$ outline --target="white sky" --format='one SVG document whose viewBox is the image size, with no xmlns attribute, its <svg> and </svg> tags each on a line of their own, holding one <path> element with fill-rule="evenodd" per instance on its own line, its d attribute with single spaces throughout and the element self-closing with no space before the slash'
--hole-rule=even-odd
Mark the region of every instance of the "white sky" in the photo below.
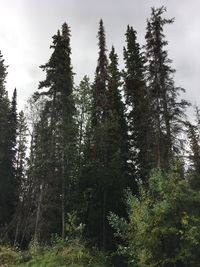
<svg viewBox="0 0 200 267">
<path fill-rule="evenodd" d="M 51 38 L 66 20 L 72 31 L 71 45 L 72 49 L 72 60 L 73 70 L 76 74 L 75 81 L 77 82 L 86 74 L 90 76 L 92 80 L 96 65 L 97 57 L 97 38 L 98 24 L 101 17 L 103 19 L 106 31 L 107 43 L 108 50 L 114 45 L 119 56 L 121 65 L 123 64 L 123 47 L 125 44 L 125 35 L 127 24 L 131 25 L 138 33 L 138 40 L 143 46 L 147 16 L 148 18 L 151 12 L 150 6 L 160 7 L 162 5 L 166 6 L 168 11 L 166 16 L 170 18 L 175 16 L 175 23 L 167 27 L 165 32 L 169 43 L 168 49 L 170 58 L 173 59 L 173 66 L 178 71 L 175 75 L 176 85 L 183 87 L 188 91 L 183 98 L 189 99 L 194 104 L 200 105 L 200 55 L 199 51 L 200 45 L 200 0 L 100 0 L 0 0 L 0 8 L 1 12 L 0 21 L 0 49 L 4 57 L 6 65 L 9 65 L 7 81 L 7 89 L 11 95 L 14 88 L 16 87 L 18 91 L 18 97 L 19 109 L 22 107 L 28 97 L 37 89 L 39 81 L 43 79 L 43 74 L 39 66 L 47 62 L 52 51 L 49 48 L 52 42 Z"/>
</svg>

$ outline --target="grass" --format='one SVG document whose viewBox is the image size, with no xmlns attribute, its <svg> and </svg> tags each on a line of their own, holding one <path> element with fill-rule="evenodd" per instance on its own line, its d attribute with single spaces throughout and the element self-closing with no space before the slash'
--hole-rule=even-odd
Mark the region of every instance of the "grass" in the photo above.
<svg viewBox="0 0 200 267">
<path fill-rule="evenodd" d="M 89 249 L 82 245 L 76 242 L 72 242 L 67 244 L 59 243 L 51 247 L 43 247 L 31 248 L 27 251 L 23 252 L 17 251 L 11 247 L 5 246 L 0 246 L 0 267 L 66 267 L 108 267 L 107 261 L 107 257 L 96 249 Z"/>
</svg>

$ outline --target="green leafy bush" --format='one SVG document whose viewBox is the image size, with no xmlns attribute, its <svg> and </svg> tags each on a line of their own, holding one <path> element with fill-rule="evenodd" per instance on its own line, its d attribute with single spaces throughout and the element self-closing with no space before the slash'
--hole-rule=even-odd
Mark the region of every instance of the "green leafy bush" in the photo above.
<svg viewBox="0 0 200 267">
<path fill-rule="evenodd" d="M 40 255 L 38 255 L 34 257 L 29 261 L 20 265 L 20 267 L 55 267 L 59 266 L 60 267 L 65 266 L 72 267 L 90 267 L 88 266 L 95 267 L 106 267 L 106 257 L 105 257 L 98 252 L 91 252 L 87 249 L 81 246 L 79 246 L 71 244 L 66 247 L 64 247 L 60 250 L 52 249 L 47 250 Z"/>
<path fill-rule="evenodd" d="M 0 267 L 10 267 L 15 266 L 20 263 L 21 257 L 21 253 L 12 248 L 8 246 L 0 246 Z"/>
<path fill-rule="evenodd" d="M 161 267 L 194 267 L 199 266 L 200 258 L 200 192 L 193 190 L 187 180 L 182 177 L 177 166 L 173 166 L 168 173 L 163 173 L 159 170 L 155 170 L 150 180 L 149 189 L 140 188 L 140 197 L 132 196 L 129 192 L 127 197 L 128 215 L 128 220 L 121 219 L 116 214 L 111 214 L 110 219 L 111 224 L 115 229 L 117 235 L 124 239 L 125 245 L 118 248 L 118 253 L 122 254 L 127 257 L 129 266 L 150 267 L 158 266 Z"/>
</svg>

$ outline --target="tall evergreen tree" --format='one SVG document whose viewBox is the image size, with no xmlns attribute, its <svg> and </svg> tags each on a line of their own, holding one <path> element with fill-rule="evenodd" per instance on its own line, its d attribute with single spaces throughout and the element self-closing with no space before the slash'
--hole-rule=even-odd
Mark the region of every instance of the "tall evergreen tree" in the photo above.
<svg viewBox="0 0 200 267">
<path fill-rule="evenodd" d="M 170 159 L 177 150 L 178 146 L 177 145 L 178 136 L 182 128 L 181 121 L 184 115 L 184 110 L 187 104 L 187 102 L 183 100 L 179 101 L 178 98 L 181 90 L 184 90 L 174 85 L 173 75 L 175 71 L 170 65 L 172 61 L 168 58 L 168 54 L 165 48 L 168 43 L 163 32 L 165 25 L 173 23 L 174 19 L 169 19 L 163 18 L 163 14 L 167 10 L 163 7 L 156 9 L 152 7 L 152 13 L 150 18 L 147 22 L 146 45 L 146 55 L 148 62 L 147 66 L 148 70 L 147 78 L 148 80 L 148 86 L 150 97 L 150 104 L 152 119 L 152 125 L 154 132 L 154 138 L 155 146 L 154 153 L 155 157 L 154 162 L 154 166 L 164 168 L 168 168 Z"/>
<path fill-rule="evenodd" d="M 186 123 L 187 127 L 187 132 L 190 150 L 188 153 L 189 163 L 188 176 L 191 184 L 194 188 L 195 190 L 199 190 L 200 186 L 200 181 L 199 177 L 200 173 L 200 145 L 199 141 L 198 122 L 198 113 L 197 116 L 197 125 L 193 125 L 189 122 Z"/>
<path fill-rule="evenodd" d="M 144 56 L 137 41 L 136 33 L 132 27 L 128 26 L 126 34 L 126 41 L 127 45 L 124 49 L 124 53 L 125 69 L 123 73 L 124 81 L 124 85 L 125 95 L 127 107 L 127 116 L 129 135 L 130 157 L 132 164 L 132 175 L 135 176 L 135 179 L 146 182 L 150 171 L 152 166 L 151 165 L 152 161 L 151 156 L 151 140 L 150 115 L 148 94 L 146 86 L 145 75 L 145 61 Z"/>
<path fill-rule="evenodd" d="M 124 114 L 124 107 L 121 99 L 121 95 L 119 89 L 121 85 L 121 75 L 118 69 L 118 58 L 113 47 L 110 56 L 110 63 L 106 54 L 107 51 L 105 43 L 105 33 L 102 19 L 100 22 L 98 35 L 99 43 L 99 56 L 95 76 L 95 80 L 93 86 L 91 135 L 90 150 L 87 166 L 83 172 L 83 182 L 87 188 L 86 201 L 88 208 L 86 212 L 86 229 L 87 233 L 99 247 L 105 250 L 113 248 L 113 236 L 107 218 L 109 211 L 113 210 L 123 213 L 122 202 L 123 190 L 129 184 L 127 169 L 127 129 Z"/>
<path fill-rule="evenodd" d="M 86 201 L 89 202 L 86 214 L 86 229 L 87 233 L 100 248 L 105 248 L 106 230 L 106 184 L 107 176 L 105 172 L 105 169 L 107 165 L 105 139 L 105 124 L 106 116 L 108 111 L 107 104 L 108 82 L 108 61 L 106 53 L 107 51 L 106 46 L 104 25 L 102 20 L 100 20 L 98 36 L 99 55 L 95 75 L 95 79 L 92 90 L 92 97 L 91 138 L 89 155 L 87 167 L 85 169 L 83 173 L 85 187 L 89 187 L 91 190 L 87 190 Z"/>
<path fill-rule="evenodd" d="M 17 92 L 16 87 L 14 90 L 12 99 L 10 109 L 9 115 L 10 133 L 10 143 L 11 147 L 12 159 L 14 160 L 16 156 L 16 148 L 17 130 L 17 123 L 18 125 L 17 118 Z"/>
<path fill-rule="evenodd" d="M 65 215 L 67 210 L 71 209 L 70 196 L 72 186 L 74 182 L 73 171 L 74 166 L 73 165 L 75 146 L 74 111 L 75 113 L 74 103 L 72 94 L 73 86 L 73 76 L 71 62 L 70 33 L 70 29 L 65 22 L 62 27 L 62 32 L 58 31 L 57 35 L 53 36 L 53 45 L 50 47 L 54 50 L 50 59 L 47 64 L 41 66 L 46 72 L 46 79 L 39 84 L 39 89 L 45 88 L 48 89 L 40 94 L 46 96 L 46 102 L 41 115 L 42 120 L 41 123 L 45 123 L 44 128 L 38 127 L 43 131 L 45 131 L 45 137 L 42 135 L 38 136 L 38 138 L 46 138 L 47 146 L 44 147 L 47 166 L 42 169 L 44 165 L 40 165 L 41 172 L 46 176 L 41 178 L 39 194 L 39 200 L 41 195 L 41 191 L 45 191 L 45 194 L 37 206 L 37 213 L 36 218 L 42 214 L 41 206 L 43 201 L 48 208 L 45 219 L 49 229 L 48 233 L 62 233 L 63 239 L 65 236 L 65 228 L 66 220 Z"/>
<path fill-rule="evenodd" d="M 77 120 L 79 132 L 78 137 L 78 173 L 80 174 L 82 167 L 85 163 L 86 159 L 86 154 L 89 154 L 85 151 L 88 150 L 88 149 L 90 137 L 91 123 L 91 117 L 92 87 L 89 80 L 89 77 L 85 76 L 84 76 L 79 85 L 76 89 L 75 94 L 75 100 L 77 115 Z"/>
<path fill-rule="evenodd" d="M 94 126 L 97 126 L 105 119 L 107 102 L 106 95 L 107 91 L 108 75 L 108 61 L 106 53 L 107 52 L 106 45 L 105 35 L 105 31 L 102 19 L 100 21 L 98 34 L 98 38 L 99 42 L 98 41 L 99 50 L 99 54 L 97 66 L 96 68 L 95 79 L 93 87 L 93 102 L 94 100 L 93 107 L 92 122 Z"/>
<path fill-rule="evenodd" d="M 7 67 L 5 66 L 3 57 L 0 52 L 0 226 L 3 226 L 9 222 L 13 214 L 16 203 L 16 194 L 17 186 L 15 176 L 15 170 L 14 166 L 15 160 L 16 131 L 16 90 L 14 93 L 13 100 L 11 106 L 10 103 L 5 86 L 7 72 L 6 71 Z"/>
<path fill-rule="evenodd" d="M 128 133 L 127 125 L 125 117 L 125 106 L 122 100 L 121 88 L 122 84 L 121 77 L 121 73 L 118 68 L 118 57 L 113 46 L 109 55 L 108 76 L 108 92 L 107 96 L 108 106 L 108 112 L 105 124 L 105 134 L 106 154 L 107 168 L 105 168 L 107 175 L 107 186 L 106 191 L 107 195 L 106 212 L 107 218 L 109 212 L 112 211 L 116 212 L 121 215 L 126 216 L 125 208 L 123 202 L 124 190 L 128 187 L 132 188 L 135 193 L 137 187 L 136 182 L 134 178 L 130 172 L 130 165 L 128 162 L 129 156 Z M 115 239 L 112 229 L 106 225 L 106 249 L 115 249 L 116 244 L 119 240 Z M 108 223 L 106 217 L 106 223 Z"/>
<path fill-rule="evenodd" d="M 16 172 L 17 180 L 21 182 L 19 183 L 22 184 L 24 183 L 26 166 L 26 159 L 27 147 L 27 143 L 28 129 L 25 116 L 23 111 L 21 111 L 18 116 L 18 131 L 17 146 L 16 165 Z"/>
<path fill-rule="evenodd" d="M 15 246 L 20 243 L 20 239 L 24 230 L 24 221 L 28 218 L 24 217 L 27 215 L 25 209 L 26 211 L 25 203 L 26 199 L 25 198 L 27 187 L 27 181 L 26 170 L 27 168 L 26 163 L 27 159 L 26 155 L 27 151 L 27 145 L 28 129 L 25 117 L 23 111 L 21 111 L 18 116 L 17 130 L 16 149 L 16 158 L 15 162 L 16 178 L 18 186 L 17 195 L 17 206 L 15 210 L 13 220 L 12 218 L 11 224 L 10 231 L 15 233 L 14 234 L 14 244 Z"/>
</svg>

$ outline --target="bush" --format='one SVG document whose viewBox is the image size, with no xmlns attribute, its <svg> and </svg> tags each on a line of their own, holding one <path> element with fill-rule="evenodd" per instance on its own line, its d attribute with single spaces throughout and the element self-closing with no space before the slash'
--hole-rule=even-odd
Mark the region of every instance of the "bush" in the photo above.
<svg viewBox="0 0 200 267">
<path fill-rule="evenodd" d="M 20 263 L 21 257 L 21 253 L 12 248 L 8 246 L 0 246 L 0 267 L 10 267 L 15 266 Z"/>
<path fill-rule="evenodd" d="M 105 262 L 107 261 L 107 257 L 96 249 L 95 248 L 91 249 L 86 248 L 83 244 L 80 243 L 76 240 L 64 241 L 57 236 L 53 243 L 52 247 L 41 248 L 36 250 L 38 254 L 32 254 L 32 250 L 29 252 L 32 258 L 27 262 L 18 266 L 23 267 L 62 267 L 66 266 L 69 267 L 106 267 L 109 265 Z"/>
<path fill-rule="evenodd" d="M 164 173 L 159 170 L 155 170 L 149 182 L 149 189 L 140 188 L 140 197 L 133 196 L 129 193 L 127 198 L 128 212 L 128 220 L 121 219 L 116 214 L 111 214 L 110 219 L 111 224 L 115 229 L 117 235 L 124 239 L 125 245 L 118 248 L 118 252 L 126 256 L 130 266 L 149 267 L 157 266 L 162 267 L 176 266 L 187 267 L 194 267 L 199 266 L 200 258 L 200 192 L 192 189 L 187 181 L 181 177 L 177 167 L 175 165 L 168 173 Z"/>
</svg>

